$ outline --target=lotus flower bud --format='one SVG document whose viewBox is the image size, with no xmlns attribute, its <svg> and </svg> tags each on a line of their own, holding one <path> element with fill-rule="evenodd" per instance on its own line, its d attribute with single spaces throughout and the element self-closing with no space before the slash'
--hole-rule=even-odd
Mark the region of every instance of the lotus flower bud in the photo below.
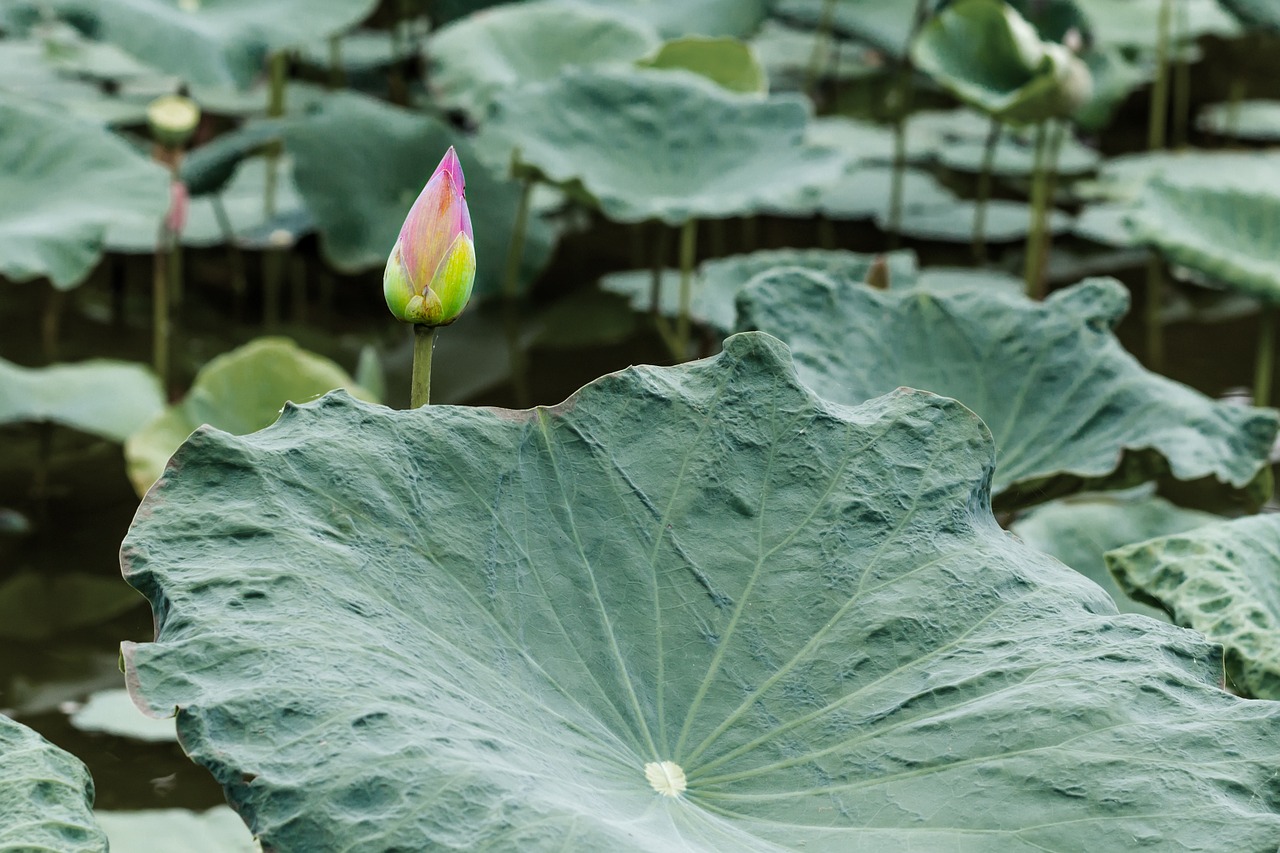
<svg viewBox="0 0 1280 853">
<path fill-rule="evenodd" d="M 388 260 L 384 274 L 384 295 L 391 313 L 402 321 L 428 326 L 446 325 L 454 321 L 465 307 L 471 294 L 476 268 L 472 226 L 464 194 L 465 180 L 455 151 L 451 146 L 410 210 Z"/>
</svg>

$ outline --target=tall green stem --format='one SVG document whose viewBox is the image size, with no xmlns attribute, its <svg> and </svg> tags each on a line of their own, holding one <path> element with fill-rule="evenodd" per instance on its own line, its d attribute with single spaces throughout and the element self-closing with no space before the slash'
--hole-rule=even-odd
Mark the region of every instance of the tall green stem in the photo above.
<svg viewBox="0 0 1280 853">
<path fill-rule="evenodd" d="M 420 325 L 414 325 L 414 344 L 411 383 L 411 408 L 418 408 L 429 404 L 430 395 L 432 360 L 436 327 Z"/>
<path fill-rule="evenodd" d="M 238 239 L 226 210 L 221 194 L 215 192 L 211 197 L 211 202 L 220 233 L 226 246 L 228 267 L 233 293 L 233 308 L 236 318 L 242 320 L 245 312 L 244 308 L 248 286 L 244 257 L 239 244 Z"/>
<path fill-rule="evenodd" d="M 1176 32 L 1177 36 L 1174 40 L 1173 48 L 1176 52 L 1173 88 L 1174 113 L 1173 118 L 1174 148 L 1184 149 L 1188 142 L 1190 118 L 1190 98 L 1191 83 L 1190 64 L 1187 47 L 1189 29 L 1187 0 L 1179 0 L 1176 12 L 1177 20 Z"/>
<path fill-rule="evenodd" d="M 1274 361 L 1276 314 L 1275 305 L 1264 303 L 1261 310 L 1255 369 L 1254 397 L 1253 402 L 1255 406 L 1269 406 L 1271 399 L 1271 386 Z"/>
<path fill-rule="evenodd" d="M 346 78 L 342 57 L 341 42 L 341 35 L 334 35 L 329 38 L 329 66 L 328 81 L 330 89 L 340 89 L 345 86 Z"/>
<path fill-rule="evenodd" d="M 277 325 L 279 320 L 280 291 L 283 266 L 282 249 L 269 249 L 263 259 L 264 288 L 264 321 L 269 328 Z M 268 117 L 281 117 L 285 110 L 285 91 L 287 71 L 287 54 L 282 51 L 270 55 L 269 62 L 270 85 L 268 109 Z M 277 208 L 278 168 L 283 144 L 278 140 L 271 143 L 266 152 L 266 177 L 264 193 L 264 221 L 268 222 L 274 218 Z"/>
<path fill-rule="evenodd" d="M 1164 266 L 1161 257 L 1153 250 L 1148 256 L 1146 268 L 1146 289 L 1144 311 L 1144 321 L 1146 337 L 1147 367 L 1157 373 L 1163 369 L 1165 359 L 1162 310 L 1164 299 Z"/>
<path fill-rule="evenodd" d="M 1003 124 L 998 118 L 992 117 L 986 141 L 978 180 L 973 227 L 972 244 L 973 257 L 978 264 L 985 264 L 987 259 L 987 247 L 985 239 L 985 227 L 987 207 L 991 192 L 992 176 L 995 155 L 1003 129 Z"/>
<path fill-rule="evenodd" d="M 153 332 L 153 368 L 159 379 L 163 390 L 167 394 L 170 386 L 169 379 L 169 361 L 170 349 L 169 342 L 170 320 L 169 286 L 170 278 L 166 268 L 168 264 L 168 248 L 166 244 L 170 236 L 167 228 L 162 227 L 160 244 L 154 257 L 153 278 L 153 316 L 152 320 Z"/>
<path fill-rule="evenodd" d="M 1149 114 L 1148 145 L 1149 150 L 1157 150 L 1165 148 L 1169 89 L 1169 49 L 1172 8 L 1171 0 L 1161 0 L 1157 22 L 1156 63 L 1156 77 L 1153 88 Z"/>
<path fill-rule="evenodd" d="M 690 324 L 690 313 L 692 289 L 692 277 L 696 246 L 696 234 L 697 220 L 691 219 L 684 223 L 681 231 L 680 250 L 680 302 L 677 323 L 677 339 L 682 358 L 689 358 Z"/>
<path fill-rule="evenodd" d="M 1043 234 L 1047 219 L 1050 166 L 1048 121 L 1043 121 L 1037 126 L 1034 158 L 1031 201 L 1031 222 L 1026 244 L 1024 277 L 1027 295 L 1035 300 L 1043 297 L 1043 280 L 1041 258 L 1043 247 Z"/>
<path fill-rule="evenodd" d="M 892 88 L 894 137 L 894 159 L 887 230 L 889 249 L 895 249 L 899 247 L 906 154 L 906 131 L 908 116 L 911 110 L 913 90 L 912 83 L 913 68 L 910 58 L 910 48 L 920 30 L 929 18 L 930 0 L 917 0 L 911 28 L 900 59 Z"/>
<path fill-rule="evenodd" d="M 803 90 L 809 97 L 813 97 L 815 87 L 820 75 L 827 50 L 827 45 L 830 39 L 836 3 L 836 0 L 825 0 L 822 11 L 805 77 Z"/>
<path fill-rule="evenodd" d="M 503 290 L 504 299 L 510 301 L 516 297 L 519 285 L 519 277 L 524 248 L 531 197 L 534 186 L 533 178 L 526 178 L 523 183 L 512 233 L 509 244 L 504 277 Z"/>
</svg>

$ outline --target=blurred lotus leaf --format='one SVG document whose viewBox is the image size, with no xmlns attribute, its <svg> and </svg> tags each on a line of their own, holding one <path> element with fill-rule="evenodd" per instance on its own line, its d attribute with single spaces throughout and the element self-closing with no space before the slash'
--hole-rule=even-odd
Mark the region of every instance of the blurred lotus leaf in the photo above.
<svg viewBox="0 0 1280 853">
<path fill-rule="evenodd" d="M 274 423 L 286 402 L 304 403 L 334 389 L 343 388 L 365 400 L 372 397 L 333 361 L 302 349 L 289 340 L 281 338 L 261 338 L 211 360 L 198 373 L 185 398 L 155 415 L 126 440 L 125 451 L 129 477 L 138 495 L 143 495 L 161 474 L 170 456 L 196 428 L 204 423 L 235 435 L 252 433 Z"/>
<path fill-rule="evenodd" d="M 1280 515 L 1268 514 L 1219 522 L 1112 551 L 1105 556 L 1107 564 L 1122 588 L 1132 595 L 1167 611 L 1175 624 L 1195 629 L 1224 648 L 1223 660 L 1232 685 L 1245 695 L 1267 700 L 1280 698 L 1280 574 L 1277 570 L 1277 554 L 1280 550 Z"/>
<path fill-rule="evenodd" d="M 261 850 L 239 816 L 227 806 L 218 806 L 201 813 L 183 809 L 163 809 L 136 811 L 100 811 L 95 814 L 110 842 L 110 853 L 158 853 L 162 851 L 181 851 L 185 853 L 257 853 Z"/>
<path fill-rule="evenodd" d="M 482 118 L 494 95 L 518 85 L 550 79 L 565 68 L 624 66 L 652 52 L 662 42 L 655 28 L 619 12 L 575 0 L 537 0 L 533 2 L 508 4 L 456 21 L 434 32 L 428 44 L 429 56 L 436 67 L 427 82 L 443 106 L 464 111 L 476 118 Z"/>
<path fill-rule="evenodd" d="M 659 219 L 674 226 L 698 218 L 725 218 L 764 212 L 811 211 L 822 188 L 843 173 L 845 158 L 837 152 L 808 145 L 804 139 L 810 112 L 808 101 L 796 95 L 781 95 L 760 99 L 732 94 L 702 77 L 686 72 L 597 71 L 592 73 L 569 70 L 554 80 L 502 92 L 481 132 L 490 147 L 519 151 L 519 161 L 544 179 L 598 206 L 607 217 L 623 223 Z"/>
<path fill-rule="evenodd" d="M 758 32 L 748 40 L 764 69 L 771 88 L 776 91 L 793 91 L 801 89 L 806 81 L 815 51 L 815 35 L 812 30 L 795 28 L 771 19 L 765 21 Z M 842 82 L 867 78 L 884 73 L 886 69 L 884 58 L 875 48 L 834 36 L 819 49 L 819 68 L 823 79 Z"/>
<path fill-rule="evenodd" d="M 1179 533 L 1221 520 L 1220 516 L 1179 507 L 1145 489 L 1109 494 L 1090 494 L 1051 502 L 1035 508 L 1015 522 L 1009 529 L 1028 545 L 1053 556 L 1085 575 L 1109 593 L 1120 610 L 1169 621 L 1162 609 L 1133 599 L 1121 589 L 1107 568 L 1104 554 L 1119 547 L 1174 533 Z"/>
<path fill-rule="evenodd" d="M 294 178 L 320 233 L 322 253 L 338 270 L 353 272 L 384 267 L 408 211 L 445 151 L 453 144 L 467 174 L 466 194 L 473 224 L 477 262 L 474 298 L 499 294 L 521 194 L 520 184 L 493 174 L 478 158 L 472 145 L 455 130 L 436 119 L 351 93 L 337 93 L 312 115 L 283 122 L 280 129 L 295 163 Z M 522 286 L 527 287 L 546 264 L 558 235 L 556 229 L 544 218 L 534 215 L 529 218 L 520 276 Z"/>
<path fill-rule="evenodd" d="M 1015 508 L 1090 488 L 1126 488 L 1149 480 L 1217 481 L 1220 499 L 1258 504 L 1280 415 L 1275 411 L 1217 402 L 1190 388 L 1144 369 L 1121 345 L 1111 330 L 1128 308 L 1128 292 L 1114 279 L 1094 279 L 1054 293 L 1043 303 L 998 291 L 970 288 L 947 294 L 915 290 L 879 291 L 809 271 L 785 270 L 753 279 L 738 296 L 738 329 L 759 329 L 778 336 L 792 347 L 802 380 L 833 402 L 857 404 L 903 385 L 953 397 L 972 409 L 992 428 L 999 456 L 991 491 L 998 505 Z"/>
<path fill-rule="evenodd" d="M 592 5 L 631 16 L 656 28 L 664 38 L 677 38 L 690 35 L 745 37 L 757 31 L 766 16 L 770 0 L 698 0 L 692 3 L 687 0 L 584 0 Z"/>
<path fill-rule="evenodd" d="M 86 768 L 77 758 L 58 748 L 31 729 L 0 715 L 0 849 L 16 851 L 56 851 L 60 853 L 105 853 L 108 840 L 92 816 L 91 807 L 94 797 L 93 783 Z"/>
<path fill-rule="evenodd" d="M 1266 850 L 1280 829 L 1274 778 L 1280 755 L 1280 704 L 1248 702 L 1220 691 L 1217 648 L 1196 633 L 1117 613 L 1097 585 L 1005 534 L 990 513 L 988 488 L 996 454 L 988 428 L 958 402 L 907 388 L 854 407 L 819 399 L 798 380 L 785 347 L 765 334 L 734 335 L 718 357 L 673 368 L 632 367 L 590 383 L 562 405 L 523 411 L 445 406 L 395 412 L 332 393 L 251 437 L 201 429 L 145 501 L 121 551 L 125 575 L 156 605 L 156 642 L 122 646 L 134 701 L 154 715 L 173 714 L 186 752 L 212 772 L 266 850 L 428 850 L 758 853 L 789 851 L 1104 851 L 1137 836 L 1171 849 Z"/>
<path fill-rule="evenodd" d="M 833 32 L 871 45 L 889 57 L 903 57 L 911 32 L 916 12 L 917 2 L 887 2 L 880 0 L 777 0 L 773 7 L 774 13 L 784 20 L 817 29 L 830 7 Z M 928 0 L 929 10 L 937 4 L 936 0 Z"/>
<path fill-rule="evenodd" d="M 638 67 L 658 69 L 683 69 L 700 75 L 733 92 L 764 95 L 768 90 L 768 82 L 761 64 L 749 44 L 731 37 L 715 37 L 690 36 L 665 42 L 655 54 L 638 61 Z"/>
<path fill-rule="evenodd" d="M 1158 20 L 1160 7 L 1163 0 L 1074 0 L 1089 22 L 1089 31 L 1098 47 L 1115 46 L 1137 50 L 1148 55 L 1155 54 L 1159 31 Z M 1238 37 L 1242 31 L 1236 20 L 1224 9 L 1222 0 L 1177 0 L 1174 19 L 1183 18 L 1185 25 L 1174 29 L 1173 37 L 1181 36 L 1187 44 L 1207 35 L 1228 39 Z M 1264 5 L 1271 0 L 1260 0 Z"/>
<path fill-rule="evenodd" d="M 156 236 L 169 205 L 169 177 L 167 171 L 114 134 L 34 102 L 0 93 L 0 182 L 0 275 L 17 282 L 46 277 L 59 289 L 69 289 L 81 283 L 101 258 L 109 230 L 123 224 L 150 230 Z"/>
<path fill-rule="evenodd" d="M 1280 100 L 1243 100 L 1235 103 L 1220 103 L 1207 106 L 1201 110 L 1197 118 L 1197 127 L 1201 130 L 1232 138 L 1262 142 L 1280 142 Z"/>
<path fill-rule="evenodd" d="M 147 366 L 123 361 L 95 360 L 33 368 L 18 366 L 0 358 L 0 425 L 30 422 L 53 423 L 121 443 L 163 407 L 164 401 L 159 381 Z"/>
<path fill-rule="evenodd" d="M 1280 7 L 1272 0 L 1220 0 L 1221 4 L 1248 27 L 1275 32 L 1280 32 Z"/>
<path fill-rule="evenodd" d="M 131 700 L 126 689 L 120 688 L 94 692 L 84 704 L 71 714 L 70 724 L 79 731 L 97 732 L 135 740 L 158 742 L 176 742 L 177 736 L 172 718 L 157 718 L 143 714 Z M 135 597 L 135 603 L 141 603 L 134 592 Z M 109 835 L 111 827 L 104 825 Z"/>
<path fill-rule="evenodd" d="M 913 43 L 911 53 L 915 65 L 962 100 L 1004 122 L 1019 124 L 1037 123 L 1050 118 L 1067 118 L 1088 99 L 1091 88 L 1088 66 L 1061 44 L 1042 41 L 1036 30 L 1011 7 L 1000 0 L 956 0 L 927 22 Z"/>
</svg>

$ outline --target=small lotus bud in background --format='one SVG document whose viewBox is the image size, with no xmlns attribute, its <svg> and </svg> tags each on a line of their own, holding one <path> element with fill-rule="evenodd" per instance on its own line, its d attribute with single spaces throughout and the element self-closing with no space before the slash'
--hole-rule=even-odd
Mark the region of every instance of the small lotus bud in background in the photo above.
<svg viewBox="0 0 1280 853">
<path fill-rule="evenodd" d="M 414 409 L 429 402 L 431 358 L 435 328 L 452 322 L 461 314 L 471 295 L 476 269 L 472 226 L 465 196 L 465 179 L 455 149 L 450 147 L 408 213 L 384 270 L 384 296 L 389 309 L 397 319 L 414 324 L 415 338 L 411 401 Z"/>
<path fill-rule="evenodd" d="M 190 99 L 180 95 L 165 95 L 154 100 L 147 106 L 147 117 L 150 131 L 155 142 L 168 149 L 178 149 L 185 145 L 194 132 L 201 118 L 201 112 L 197 104 Z"/>
<path fill-rule="evenodd" d="M 384 274 L 384 295 L 391 313 L 402 321 L 433 327 L 452 323 L 466 306 L 471 294 L 476 266 L 472 227 L 464 192 L 465 180 L 455 151 L 451 146 L 410 210 L 388 260 Z"/>
</svg>

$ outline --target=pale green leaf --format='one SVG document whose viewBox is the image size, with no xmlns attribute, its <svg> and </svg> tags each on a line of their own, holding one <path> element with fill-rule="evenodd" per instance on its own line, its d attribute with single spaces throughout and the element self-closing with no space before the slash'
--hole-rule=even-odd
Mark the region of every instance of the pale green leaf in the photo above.
<svg viewBox="0 0 1280 853">
<path fill-rule="evenodd" d="M 121 442 L 161 409 L 164 403 L 159 381 L 147 367 L 135 363 L 101 360 L 27 368 L 0 359 L 0 424 L 31 422 L 52 423 Z"/>
<path fill-rule="evenodd" d="M 637 63 L 639 67 L 657 69 L 682 69 L 702 76 L 733 92 L 764 95 L 768 90 L 768 82 L 761 64 L 749 44 L 735 38 L 691 36 L 666 42 L 651 56 L 643 58 Z"/>
</svg>

